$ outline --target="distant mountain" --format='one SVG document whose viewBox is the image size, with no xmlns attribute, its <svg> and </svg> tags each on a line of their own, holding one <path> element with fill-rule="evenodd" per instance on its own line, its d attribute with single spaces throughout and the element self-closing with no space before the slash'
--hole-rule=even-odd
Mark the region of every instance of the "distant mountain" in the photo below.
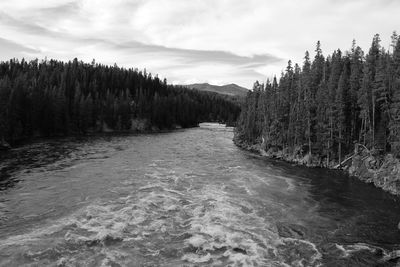
<svg viewBox="0 0 400 267">
<path fill-rule="evenodd" d="M 207 83 L 198 83 L 196 84 L 184 85 L 192 89 L 196 89 L 202 91 L 209 91 L 227 95 L 234 96 L 246 96 L 247 92 L 249 91 L 248 89 L 235 84 L 230 84 L 219 86 L 215 85 L 211 85 Z"/>
</svg>

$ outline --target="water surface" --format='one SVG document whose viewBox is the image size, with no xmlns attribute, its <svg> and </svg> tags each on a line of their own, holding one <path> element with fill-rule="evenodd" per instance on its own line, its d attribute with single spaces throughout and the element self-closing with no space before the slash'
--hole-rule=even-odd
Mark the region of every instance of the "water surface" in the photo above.
<svg viewBox="0 0 400 267">
<path fill-rule="evenodd" d="M 0 156 L 0 266 L 321 266 L 395 266 L 397 262 L 385 260 L 391 252 L 400 249 L 400 231 L 396 228 L 400 218 L 399 199 L 369 185 L 332 171 L 317 169 L 309 169 L 263 158 L 237 148 L 232 142 L 233 130 L 217 124 L 204 124 L 199 128 L 160 134 L 128 136 L 111 136 L 75 139 L 59 139 L 23 146 Z"/>
</svg>

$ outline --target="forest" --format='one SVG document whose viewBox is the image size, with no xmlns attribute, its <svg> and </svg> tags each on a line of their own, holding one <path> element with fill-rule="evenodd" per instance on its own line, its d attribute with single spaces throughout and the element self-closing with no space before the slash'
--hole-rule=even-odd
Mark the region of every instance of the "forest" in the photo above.
<svg viewBox="0 0 400 267">
<path fill-rule="evenodd" d="M 75 60 L 67 62 L 63 62 L 55 60 L 33 60 L 29 62 L 23 60 L 14 59 L 0 63 L 0 141 L 12 143 L 19 140 L 34 137 L 59 136 L 75 134 L 84 134 L 105 131 L 128 131 L 139 128 L 136 124 L 141 124 L 141 130 L 183 128 L 197 126 L 200 121 L 215 121 L 234 124 L 240 112 L 240 107 L 237 100 L 214 93 L 202 92 L 179 86 L 168 85 L 166 79 L 162 80 L 150 73 L 143 71 L 99 64 L 93 60 L 90 64 Z"/>
<path fill-rule="evenodd" d="M 354 40 L 349 51 L 343 52 L 339 49 L 325 57 L 322 51 L 320 41 L 317 42 L 314 58 L 310 58 L 310 54 L 306 50 L 303 65 L 289 63 L 278 80 L 276 77 L 263 83 L 255 82 L 253 91 L 248 93 L 237 124 L 236 138 L 248 144 L 263 143 L 267 148 L 286 149 L 293 150 L 300 149 L 311 155 L 317 155 L 326 162 L 333 160 L 341 162 L 344 156 L 352 152 L 356 143 L 364 145 L 367 149 L 379 154 L 392 153 L 400 158 L 400 37 L 394 32 L 391 37 L 391 46 L 387 49 L 381 46 L 380 36 L 376 34 L 373 38 L 371 47 L 366 55 Z"/>
</svg>

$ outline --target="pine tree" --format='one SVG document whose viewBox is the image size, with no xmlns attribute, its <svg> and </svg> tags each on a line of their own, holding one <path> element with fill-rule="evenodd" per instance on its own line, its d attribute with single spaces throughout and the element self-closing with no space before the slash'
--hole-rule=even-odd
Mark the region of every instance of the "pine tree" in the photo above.
<svg viewBox="0 0 400 267">
<path fill-rule="evenodd" d="M 261 86 L 262 89 L 249 94 L 243 107 L 241 119 L 238 123 L 238 133 L 248 133 L 248 139 L 253 143 L 259 141 L 262 134 L 265 146 L 271 146 L 293 148 L 307 144 L 309 155 L 316 154 L 326 158 L 327 165 L 333 160 L 342 160 L 344 155 L 353 151 L 353 144 L 357 142 L 364 143 L 368 148 L 383 149 L 390 148 L 393 153 L 400 156 L 400 49 L 399 38 L 395 32 L 392 36 L 393 52 L 387 51 L 381 48 L 379 35 L 374 36 L 371 47 L 365 58 L 362 50 L 354 41 L 349 52 L 342 53 L 339 49 L 325 59 L 322 54 L 320 43 L 316 46 L 316 55 L 311 63 L 308 51 L 306 52 L 302 68 L 295 66 L 289 61 L 285 71 L 281 75 L 278 83 L 276 79 Z M 246 135 L 242 134 L 243 140 L 246 140 Z"/>
<path fill-rule="evenodd" d="M 302 68 L 303 73 L 301 81 L 301 85 L 302 89 L 304 92 L 304 101 L 303 99 L 306 109 L 306 131 L 305 135 L 308 142 L 308 152 L 310 156 L 312 153 L 312 136 L 313 132 L 312 127 L 312 120 L 313 112 L 312 114 L 314 103 L 313 97 L 311 89 L 311 65 L 308 51 L 306 51 L 304 59 L 303 70 Z"/>
<path fill-rule="evenodd" d="M 360 117 L 360 108 L 357 103 L 363 77 L 363 52 L 361 48 L 357 46 L 355 40 L 353 40 L 350 57 L 350 98 L 351 106 L 350 110 L 351 116 L 351 129 L 350 133 L 351 137 L 351 140 L 358 140 L 359 136 L 360 126 L 358 122 L 358 118 Z"/>
<path fill-rule="evenodd" d="M 392 99 L 390 105 L 390 120 L 389 124 L 390 134 L 390 140 L 391 150 L 396 156 L 400 157 L 400 39 L 398 39 L 395 48 L 394 48 L 392 64 L 394 76 L 393 80 L 392 91 Z"/>
<path fill-rule="evenodd" d="M 46 60 L 42 61 L 34 60 L 29 62 L 14 60 L 0 63 L 0 140 L 13 141 L 34 136 L 45 136 L 75 133 L 85 133 L 89 131 L 102 130 L 105 121 L 111 130 L 123 130 L 131 128 L 132 119 L 136 117 L 151 123 L 151 119 L 154 109 L 158 109 L 157 125 L 148 125 L 160 128 L 169 128 L 179 125 L 183 127 L 195 126 L 201 121 L 209 118 L 225 122 L 231 122 L 235 121 L 240 111 L 239 101 L 230 97 L 225 97 L 214 93 L 193 91 L 183 87 L 166 84 L 166 80 L 162 81 L 156 76 L 133 69 L 126 69 L 115 66 L 111 67 L 95 63 L 87 64 L 75 59 L 66 63 L 54 60 Z M 154 104 L 154 98 L 156 94 L 160 97 L 158 104 Z M 176 115 L 184 112 L 182 116 Z"/>
<path fill-rule="evenodd" d="M 376 123 L 375 132 L 375 147 L 385 151 L 386 149 L 386 144 L 387 140 L 386 131 L 390 113 L 389 112 L 390 106 L 389 102 L 390 96 L 389 79 L 389 55 L 382 49 L 381 55 L 378 60 L 376 68 L 376 72 L 373 90 L 376 105 L 375 110 L 375 119 Z"/>
<path fill-rule="evenodd" d="M 379 58 L 380 54 L 380 38 L 378 34 L 373 37 L 372 45 L 366 58 L 366 62 L 364 63 L 363 74 L 363 78 L 361 88 L 359 91 L 358 103 L 361 110 L 360 114 L 362 121 L 362 127 L 361 132 L 363 143 L 372 147 L 374 147 L 375 137 L 375 127 L 376 97 L 373 92 L 373 88 L 375 79 L 376 71 L 376 64 Z"/>
<path fill-rule="evenodd" d="M 337 130 L 338 154 L 339 164 L 342 160 L 342 145 L 347 142 L 344 141 L 343 136 L 346 136 L 346 126 L 348 125 L 348 121 L 347 117 L 348 113 L 347 111 L 349 107 L 348 99 L 349 85 L 349 81 L 348 66 L 345 66 L 340 76 L 338 86 L 337 93 L 336 91 L 335 112 L 336 118 L 335 123 L 335 127 Z"/>
</svg>

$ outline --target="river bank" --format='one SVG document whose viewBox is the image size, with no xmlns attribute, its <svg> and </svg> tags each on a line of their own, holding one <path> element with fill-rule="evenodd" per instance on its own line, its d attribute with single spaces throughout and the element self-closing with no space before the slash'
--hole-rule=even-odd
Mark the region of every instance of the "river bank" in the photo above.
<svg viewBox="0 0 400 267">
<path fill-rule="evenodd" d="M 340 167 L 344 173 L 357 178 L 364 182 L 374 184 L 375 186 L 395 195 L 400 195 L 400 160 L 396 158 L 391 154 L 381 155 L 363 151 L 353 156 L 347 163 Z M 241 148 L 261 155 L 270 158 L 278 159 L 288 162 L 313 168 L 317 167 L 333 169 L 337 169 L 339 162 L 335 160 L 327 161 L 322 159 L 319 155 L 310 155 L 307 153 L 303 153 L 300 147 L 292 149 L 286 148 L 281 149 L 277 148 L 271 148 L 267 149 L 262 143 L 251 144 L 239 139 L 236 134 L 233 139 L 234 144 Z"/>
<path fill-rule="evenodd" d="M 104 123 L 102 127 L 97 127 L 97 129 L 90 129 L 85 132 L 73 132 L 66 134 L 56 134 L 48 136 L 37 134 L 33 136 L 29 136 L 21 138 L 14 140 L 0 140 L 0 152 L 6 152 L 10 149 L 33 143 L 40 142 L 62 138 L 75 138 L 94 137 L 112 135 L 129 135 L 146 134 L 150 134 L 165 133 L 178 130 L 185 128 L 192 128 L 199 127 L 199 125 L 194 125 L 187 127 L 182 127 L 178 125 L 174 125 L 169 128 L 160 128 L 156 126 L 150 124 L 149 121 L 136 119 L 132 121 L 131 128 L 127 130 L 123 130 L 113 129 L 109 127 Z"/>
<path fill-rule="evenodd" d="M 0 138 L 0 152 L 6 152 L 12 148 L 19 147 L 27 144 L 62 138 L 69 138 L 92 137 L 111 135 L 126 135 L 149 134 L 166 133 L 178 130 L 185 129 L 194 128 L 198 127 L 202 122 L 196 124 L 183 126 L 174 124 L 170 127 L 166 128 L 161 128 L 151 124 L 148 120 L 144 119 L 132 119 L 130 129 L 120 130 L 122 129 L 112 129 L 104 122 L 102 126 L 98 125 L 96 128 L 90 129 L 84 132 L 79 132 L 75 131 L 65 134 L 53 134 L 48 136 L 40 134 L 36 134 L 32 136 L 28 136 L 24 137 L 14 140 L 8 140 Z M 222 121 L 211 121 L 208 123 L 213 123 L 224 124 L 228 127 L 235 127 L 231 123 Z"/>
</svg>

